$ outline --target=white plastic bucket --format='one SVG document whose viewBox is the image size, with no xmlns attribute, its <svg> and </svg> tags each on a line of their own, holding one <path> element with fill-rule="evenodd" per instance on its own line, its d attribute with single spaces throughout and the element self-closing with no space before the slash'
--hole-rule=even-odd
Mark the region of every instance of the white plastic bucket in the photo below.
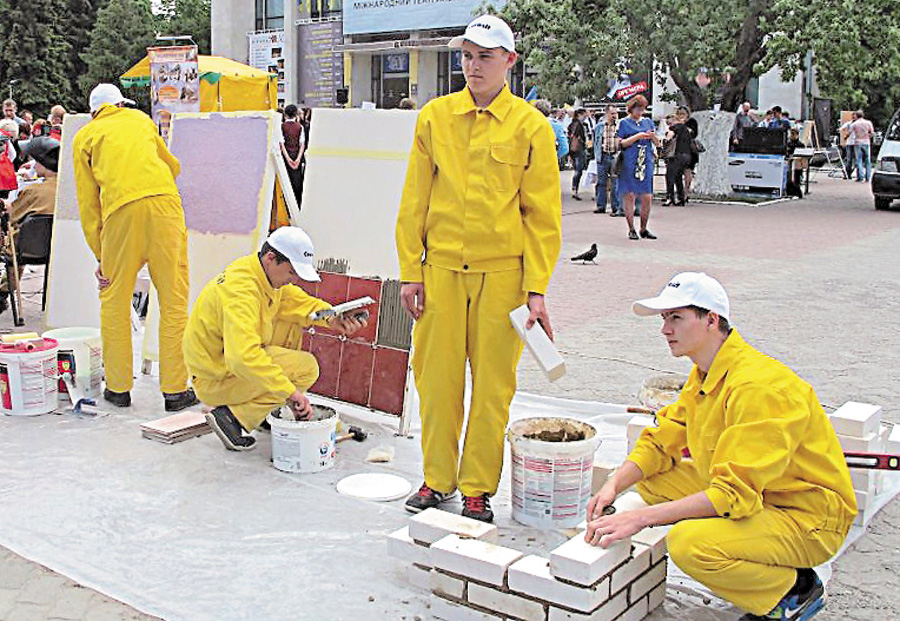
<svg viewBox="0 0 900 621">
<path fill-rule="evenodd" d="M 58 357 L 58 368 L 60 377 L 58 390 L 61 398 L 69 399 L 67 389 L 62 379 L 62 375 L 67 372 L 72 374 L 78 391 L 86 398 L 92 399 L 100 396 L 103 376 L 102 355 L 102 343 L 99 329 L 83 327 L 70 327 L 51 330 L 44 333 L 43 337 L 57 340 L 59 344 Z"/>
<path fill-rule="evenodd" d="M 267 419 L 271 426 L 272 463 L 275 468 L 284 472 L 297 473 L 314 473 L 329 469 L 334 465 L 336 452 L 336 434 L 338 418 L 336 411 L 326 407 L 314 406 L 313 421 L 298 421 L 286 420 L 269 415 Z"/>
<path fill-rule="evenodd" d="M 541 417 L 525 419 L 511 424 L 508 433 L 511 449 L 512 518 L 523 524 L 540 528 L 573 528 L 585 519 L 587 505 L 591 496 L 594 454 L 600 442 L 596 428 L 588 423 L 568 418 Z M 584 439 L 564 442 L 546 441 L 525 437 L 536 432 L 563 428 L 584 433 Z"/>
<path fill-rule="evenodd" d="M 52 339 L 44 339 L 44 344 L 30 349 L 21 349 L 12 345 L 0 347 L 0 411 L 10 416 L 33 416 L 52 412 L 58 408 L 57 371 L 57 342 Z"/>
<path fill-rule="evenodd" d="M 687 380 L 687 376 L 678 374 L 666 374 L 649 376 L 643 380 L 639 399 L 644 406 L 653 410 L 657 410 L 674 403 L 678 400 L 682 389 Z"/>
</svg>

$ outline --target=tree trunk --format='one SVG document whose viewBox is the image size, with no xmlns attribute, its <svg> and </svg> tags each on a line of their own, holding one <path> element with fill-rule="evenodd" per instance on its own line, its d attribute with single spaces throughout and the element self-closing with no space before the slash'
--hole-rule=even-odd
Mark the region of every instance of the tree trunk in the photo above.
<svg viewBox="0 0 900 621">
<path fill-rule="evenodd" d="M 705 110 L 708 109 L 707 97 L 705 93 L 688 74 L 681 69 L 677 58 L 670 58 L 667 63 L 670 75 L 681 92 L 687 106 L 693 111 Z"/>
<path fill-rule="evenodd" d="M 764 34 L 760 28 L 760 21 L 769 7 L 769 0 L 752 0 L 748 4 L 748 13 L 737 36 L 735 52 L 735 69 L 729 82 L 723 90 L 722 110 L 735 112 L 743 101 L 745 97 L 746 88 L 753 76 L 755 65 L 765 57 L 764 40 Z"/>
</svg>

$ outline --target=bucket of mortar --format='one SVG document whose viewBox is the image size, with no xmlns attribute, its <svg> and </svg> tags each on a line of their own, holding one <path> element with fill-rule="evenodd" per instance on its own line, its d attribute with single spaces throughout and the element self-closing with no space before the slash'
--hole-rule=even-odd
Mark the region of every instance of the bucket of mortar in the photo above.
<svg viewBox="0 0 900 621">
<path fill-rule="evenodd" d="M 30 345 L 26 348 L 15 345 L 0 345 L 0 409 L 5 414 L 13 416 L 33 416 L 51 412 L 58 408 L 57 363 L 58 343 L 52 339 L 44 339 L 40 345 Z"/>
<path fill-rule="evenodd" d="M 58 357 L 60 398 L 68 398 L 67 388 L 62 378 L 63 373 L 71 373 L 77 390 L 86 398 L 91 399 L 99 397 L 101 393 L 103 372 L 102 359 L 102 343 L 99 329 L 84 327 L 70 327 L 46 331 L 42 337 L 56 340 L 59 344 Z"/>
<path fill-rule="evenodd" d="M 269 415 L 267 419 L 271 426 L 272 463 L 276 469 L 291 473 L 314 473 L 329 469 L 334 465 L 336 452 L 336 435 L 338 416 L 335 409 L 314 405 L 312 419 L 308 421 L 298 421 L 288 420 Z"/>
<path fill-rule="evenodd" d="M 541 417 L 526 419 L 513 423 L 508 430 L 511 452 L 512 471 L 511 476 L 512 518 L 528 526 L 550 529 L 575 527 L 585 519 L 587 505 L 591 495 L 594 454 L 600 442 L 597 429 L 588 423 L 568 418 Z"/>
</svg>

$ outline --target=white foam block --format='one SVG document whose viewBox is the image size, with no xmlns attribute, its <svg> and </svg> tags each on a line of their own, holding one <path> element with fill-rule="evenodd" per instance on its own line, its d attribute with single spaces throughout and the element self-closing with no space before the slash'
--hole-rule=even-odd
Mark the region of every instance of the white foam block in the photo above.
<svg viewBox="0 0 900 621">
<path fill-rule="evenodd" d="M 476 610 L 455 602 L 438 597 L 434 598 L 430 601 L 431 606 L 430 611 L 433 617 L 446 621 L 499 621 L 502 617 Z"/>
<path fill-rule="evenodd" d="M 543 604 L 532 600 L 526 599 L 510 593 L 506 593 L 481 585 L 473 583 L 468 586 L 468 601 L 474 605 L 526 621 L 544 621 L 546 617 L 546 612 Z"/>
<path fill-rule="evenodd" d="M 388 549 L 388 554 L 393 557 L 408 563 L 429 566 L 430 562 L 429 549 L 426 547 L 415 543 L 409 535 L 409 527 L 407 526 L 392 533 L 387 537 Z"/>
<path fill-rule="evenodd" d="M 651 612 L 663 604 L 666 596 L 666 583 L 663 582 L 651 590 L 648 596 L 648 612 Z"/>
<path fill-rule="evenodd" d="M 872 433 L 864 438 L 839 434 L 837 436 L 840 445 L 843 451 L 848 452 L 862 452 L 871 453 L 880 452 L 881 442 L 881 438 L 877 433 Z"/>
<path fill-rule="evenodd" d="M 430 508 L 409 519 L 409 535 L 413 540 L 430 545 L 450 534 L 455 534 L 462 537 L 487 541 L 496 541 L 498 537 L 497 526 L 434 508 Z"/>
<path fill-rule="evenodd" d="M 891 429 L 888 435 L 888 439 L 885 451 L 890 454 L 896 455 L 900 455 L 900 425 L 894 425 Z"/>
<path fill-rule="evenodd" d="M 853 402 L 848 402 L 843 405 L 830 416 L 831 422 L 835 432 L 841 435 L 863 438 L 867 438 L 870 434 L 877 433 L 881 420 L 881 407 L 876 405 Z"/>
<path fill-rule="evenodd" d="M 617 593 L 634 581 L 650 567 L 651 563 L 651 548 L 644 546 L 636 545 L 634 548 L 632 558 L 615 570 L 611 577 L 611 593 Z"/>
<path fill-rule="evenodd" d="M 529 330 L 525 327 L 530 315 L 527 305 L 523 305 L 510 312 L 510 320 L 531 354 L 547 377 L 549 381 L 553 382 L 564 376 L 566 372 L 565 362 L 541 325 L 537 323 Z"/>
<path fill-rule="evenodd" d="M 649 614 L 649 603 L 648 598 L 645 597 L 632 606 L 620 617 L 615 621 L 640 621 Z"/>
<path fill-rule="evenodd" d="M 438 595 L 462 600 L 464 596 L 466 583 L 462 580 L 439 571 L 433 571 L 431 575 L 431 588 L 434 593 Z"/>
<path fill-rule="evenodd" d="M 621 615 L 628 607 L 627 592 L 623 592 L 611 599 L 605 604 L 591 613 L 584 614 L 560 609 L 551 606 L 549 612 L 549 621 L 612 621 Z"/>
<path fill-rule="evenodd" d="M 649 571 L 632 583 L 629 589 L 629 595 L 630 601 L 635 601 L 647 594 L 659 584 L 665 582 L 667 573 L 667 562 L 665 559 L 652 567 Z"/>
<path fill-rule="evenodd" d="M 654 426 L 654 421 L 652 417 L 644 415 L 636 415 L 630 419 L 627 425 L 627 452 L 630 454 L 633 449 L 636 442 L 645 428 Z"/>
<path fill-rule="evenodd" d="M 565 607 L 585 612 L 593 611 L 608 600 L 610 592 L 609 580 L 604 580 L 591 587 L 579 587 L 555 579 L 550 571 L 550 563 L 548 559 L 534 555 L 529 555 L 509 567 L 508 576 L 508 585 L 510 590 Z"/>
<path fill-rule="evenodd" d="M 631 539 L 625 539 L 617 542 L 608 548 L 595 547 L 585 542 L 583 533 L 579 533 L 568 541 L 557 548 L 551 553 L 550 562 L 550 571 L 554 577 L 584 585 L 594 585 L 628 559 L 631 553 Z"/>
<path fill-rule="evenodd" d="M 432 566 L 450 573 L 498 586 L 504 586 L 507 568 L 523 556 L 521 552 L 486 542 L 472 539 L 463 539 L 456 535 L 448 535 L 430 547 Z"/>
<path fill-rule="evenodd" d="M 430 591 L 432 590 L 431 579 L 432 569 L 422 567 L 415 565 L 409 565 L 407 568 L 407 579 L 414 588 Z"/>
<path fill-rule="evenodd" d="M 653 527 L 644 529 L 632 537 L 632 541 L 635 545 L 648 546 L 651 550 L 651 566 L 657 563 L 667 554 L 667 548 L 666 537 L 669 529 L 666 527 Z"/>
</svg>

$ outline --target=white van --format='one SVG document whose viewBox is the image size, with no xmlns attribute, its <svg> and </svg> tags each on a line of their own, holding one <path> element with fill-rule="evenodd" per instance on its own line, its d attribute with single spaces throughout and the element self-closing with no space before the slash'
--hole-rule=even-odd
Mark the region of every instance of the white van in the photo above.
<svg viewBox="0 0 900 621">
<path fill-rule="evenodd" d="M 895 113 L 885 132 L 884 137 L 872 175 L 872 187 L 876 209 L 883 210 L 889 209 L 893 200 L 900 200 L 900 108 Z"/>
</svg>

